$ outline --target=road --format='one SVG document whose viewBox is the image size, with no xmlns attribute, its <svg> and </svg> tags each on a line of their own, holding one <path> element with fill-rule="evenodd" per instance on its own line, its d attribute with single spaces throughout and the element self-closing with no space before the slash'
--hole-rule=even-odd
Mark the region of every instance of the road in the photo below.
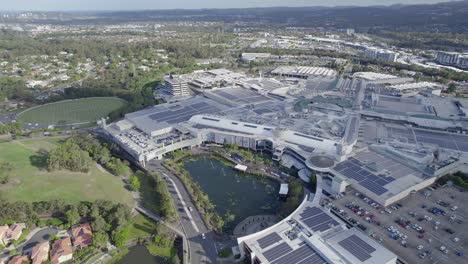
<svg viewBox="0 0 468 264">
<path fill-rule="evenodd" d="M 217 253 L 216 241 L 215 243 L 214 233 L 207 228 L 200 213 L 196 210 L 196 206 L 193 204 L 189 194 L 180 180 L 162 166 L 160 161 L 153 161 L 148 164 L 147 170 L 152 170 L 160 174 L 165 180 L 172 197 L 174 204 L 178 211 L 180 222 L 189 244 L 190 255 L 190 259 L 189 263 L 216 263 Z M 201 234 L 205 234 L 205 239 L 202 238 Z M 188 209 L 190 206 L 193 210 L 191 211 Z"/>
</svg>

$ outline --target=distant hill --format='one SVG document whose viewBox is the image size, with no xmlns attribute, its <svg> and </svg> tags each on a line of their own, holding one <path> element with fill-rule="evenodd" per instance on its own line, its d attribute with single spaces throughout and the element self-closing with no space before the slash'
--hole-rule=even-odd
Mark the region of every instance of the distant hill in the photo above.
<svg viewBox="0 0 468 264">
<path fill-rule="evenodd" d="M 212 9 L 190 10 L 155 10 L 141 11 L 111 12 L 96 14 L 97 17 L 115 20 L 176 20 L 242 22 L 260 22 L 293 26 L 321 27 L 328 27 L 332 26 L 342 28 L 350 27 L 361 28 L 380 27 L 384 28 L 393 27 L 412 29 L 424 29 L 429 30 L 433 29 L 445 31 L 468 31 L 468 0 L 435 4 L 356 7 L 351 6 L 341 7 L 282 7 L 238 9 Z"/>
<path fill-rule="evenodd" d="M 108 12 L 71 13 L 53 14 L 47 18 L 51 23 L 123 23 L 132 21 L 223 21 L 228 23 L 239 22 L 261 23 L 272 25 L 318 27 L 359 28 L 387 28 L 405 30 L 468 32 L 468 0 L 434 4 L 357 7 L 352 6 L 330 7 L 281 7 L 237 9 L 210 9 L 188 10 L 183 9 L 165 10 L 152 10 Z"/>
</svg>

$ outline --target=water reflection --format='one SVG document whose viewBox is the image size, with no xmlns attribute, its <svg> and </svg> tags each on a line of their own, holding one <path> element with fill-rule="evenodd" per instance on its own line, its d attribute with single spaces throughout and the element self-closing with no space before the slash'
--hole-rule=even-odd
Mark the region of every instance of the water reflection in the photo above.
<svg viewBox="0 0 468 264">
<path fill-rule="evenodd" d="M 228 212 L 236 216 L 234 221 L 226 225 L 226 231 L 231 232 L 235 225 L 247 217 L 252 215 L 271 214 L 275 214 L 279 208 L 280 202 L 278 198 L 279 182 L 268 178 L 239 173 L 232 168 L 215 159 L 203 157 L 199 159 L 187 161 L 184 165 L 185 168 L 190 174 L 200 185 L 202 189 L 209 197 L 216 207 L 217 213 L 223 216 Z"/>
</svg>

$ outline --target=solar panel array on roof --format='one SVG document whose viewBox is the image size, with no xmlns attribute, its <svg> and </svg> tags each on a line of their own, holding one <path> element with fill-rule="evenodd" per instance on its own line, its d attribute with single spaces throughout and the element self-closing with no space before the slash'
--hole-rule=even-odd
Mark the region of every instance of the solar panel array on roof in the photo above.
<svg viewBox="0 0 468 264">
<path fill-rule="evenodd" d="M 210 114 L 218 112 L 219 110 L 218 108 L 204 102 L 199 102 L 201 103 L 196 103 L 192 105 L 186 106 L 176 110 L 172 110 L 169 109 L 149 115 L 149 118 L 157 122 L 166 122 L 172 124 L 184 122 L 188 120 L 193 116 L 199 114 L 206 114 L 210 113 Z M 170 106 L 174 109 L 176 107 Z"/>
<path fill-rule="evenodd" d="M 281 241 L 281 237 L 275 232 L 268 235 L 257 240 L 258 243 L 260 247 L 261 248 L 263 249 L 277 242 Z"/>
<path fill-rule="evenodd" d="M 294 264 L 298 263 L 317 264 L 323 264 L 328 262 L 319 255 L 317 253 L 317 252 L 307 245 L 303 245 L 297 249 L 271 262 L 273 264 Z"/>
<path fill-rule="evenodd" d="M 378 195 L 381 195 L 389 191 L 384 186 L 396 179 L 392 177 L 385 177 L 385 175 L 377 175 L 368 171 L 362 168 L 366 165 L 355 158 L 351 158 L 346 161 L 340 163 L 333 168 L 348 178 L 352 179 L 358 182 L 362 186 L 369 190 Z"/>
<path fill-rule="evenodd" d="M 232 88 L 230 89 L 216 90 L 211 92 L 211 93 L 233 102 L 247 104 L 257 103 L 264 102 L 270 100 L 269 98 L 262 95 L 257 94 L 257 93 L 246 89 L 240 88 Z"/>
<path fill-rule="evenodd" d="M 264 252 L 263 254 L 268 261 L 271 262 L 288 253 L 292 251 L 292 248 L 286 243 L 282 243 Z"/>
<path fill-rule="evenodd" d="M 357 236 L 353 235 L 337 243 L 345 249 L 350 253 L 357 258 L 362 262 L 363 262 L 371 258 L 371 253 L 375 252 L 377 250 L 376 249 Z"/>
<path fill-rule="evenodd" d="M 326 213 L 324 211 L 317 207 L 306 207 L 304 211 L 299 215 L 301 216 L 300 220 L 310 228 L 314 231 L 318 231 L 322 232 L 327 230 L 334 226 L 336 226 L 340 224 L 332 218 Z"/>
<path fill-rule="evenodd" d="M 261 115 L 266 113 L 270 113 L 273 112 L 269 109 L 265 108 L 258 108 L 260 109 L 255 109 L 253 110 L 256 114 Z"/>
</svg>

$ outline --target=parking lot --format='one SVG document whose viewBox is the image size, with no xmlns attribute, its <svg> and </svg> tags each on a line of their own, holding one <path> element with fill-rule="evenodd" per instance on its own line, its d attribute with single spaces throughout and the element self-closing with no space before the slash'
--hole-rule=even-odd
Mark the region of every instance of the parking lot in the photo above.
<svg viewBox="0 0 468 264">
<path fill-rule="evenodd" d="M 468 263 L 468 257 L 464 254 L 468 253 L 468 205 L 463 201 L 468 201 L 468 192 L 463 192 L 455 187 L 437 187 L 433 186 L 420 191 L 386 208 L 382 207 L 353 189 L 349 188 L 346 194 L 341 197 L 323 202 L 329 206 L 340 216 L 398 255 L 400 259 L 407 263 L 444 263 L 448 262 L 455 263 Z"/>
</svg>

